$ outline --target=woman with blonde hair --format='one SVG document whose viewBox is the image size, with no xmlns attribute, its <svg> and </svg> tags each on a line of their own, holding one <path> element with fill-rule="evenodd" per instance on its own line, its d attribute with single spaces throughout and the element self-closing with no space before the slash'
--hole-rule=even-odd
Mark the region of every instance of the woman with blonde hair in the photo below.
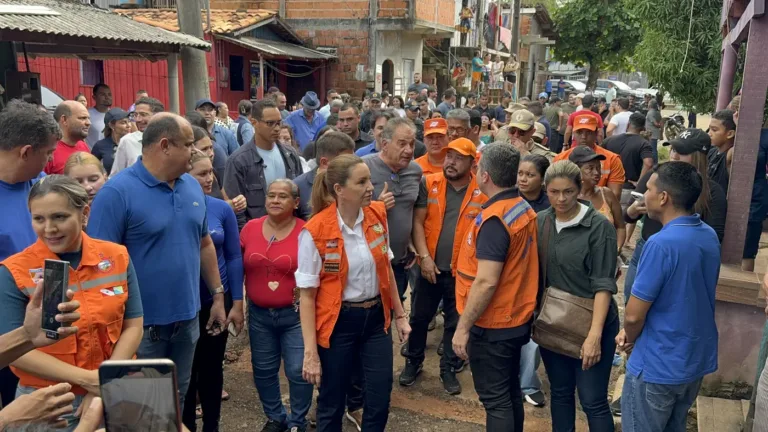
<svg viewBox="0 0 768 432">
<path fill-rule="evenodd" d="M 320 388 L 317 413 L 317 429 L 323 431 L 341 431 L 350 370 L 358 360 L 362 365 L 364 388 L 363 431 L 384 431 L 387 423 L 393 379 L 393 352 L 390 325 L 393 312 L 401 344 L 410 335 L 410 327 L 397 290 L 391 263 L 393 255 L 390 249 L 386 209 L 382 202 L 372 202 L 373 188 L 370 171 L 361 158 L 351 155 L 341 155 L 332 160 L 325 171 L 318 172 L 313 185 L 312 204 L 314 214 L 299 235 L 298 269 L 294 275 L 300 294 L 300 313 L 304 343 L 303 377 Z"/>
<path fill-rule="evenodd" d="M 88 194 L 90 204 L 97 193 L 108 179 L 108 174 L 101 162 L 92 154 L 85 152 L 76 152 L 69 157 L 65 164 L 63 174 L 74 179 L 85 189 Z"/>
</svg>

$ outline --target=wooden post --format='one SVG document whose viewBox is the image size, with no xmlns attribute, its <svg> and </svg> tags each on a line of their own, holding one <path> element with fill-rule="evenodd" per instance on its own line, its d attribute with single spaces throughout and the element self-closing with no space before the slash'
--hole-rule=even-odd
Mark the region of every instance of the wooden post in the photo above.
<svg viewBox="0 0 768 432">
<path fill-rule="evenodd" d="M 194 105 L 197 100 L 210 97 L 210 91 L 206 55 L 204 51 L 184 46 L 181 50 L 186 111 L 194 110 Z M 177 2 L 177 10 L 180 32 L 203 39 L 201 9 L 199 0 L 187 0 Z"/>
<path fill-rule="evenodd" d="M 739 112 L 739 122 L 735 139 L 733 160 L 728 191 L 728 206 L 725 235 L 722 247 L 722 263 L 737 265 L 741 263 L 745 240 L 757 159 L 758 146 L 763 120 L 766 93 L 768 89 L 768 65 L 764 62 L 768 54 L 768 15 L 752 20 L 750 24 L 742 90 L 743 96 Z"/>
<path fill-rule="evenodd" d="M 264 88 L 265 84 L 264 79 L 264 63 L 262 54 L 259 54 L 259 79 L 260 85 L 257 92 L 257 96 L 259 100 L 263 99 L 264 97 Z"/>
<path fill-rule="evenodd" d="M 179 91 L 178 72 L 178 55 L 175 53 L 170 53 L 167 58 L 168 81 L 169 95 L 169 111 L 180 115 Z"/>
<path fill-rule="evenodd" d="M 723 49 L 720 77 L 718 88 L 718 93 L 716 106 L 716 110 L 720 110 L 725 109 L 730 102 L 732 95 L 739 46 L 729 45 Z"/>
</svg>

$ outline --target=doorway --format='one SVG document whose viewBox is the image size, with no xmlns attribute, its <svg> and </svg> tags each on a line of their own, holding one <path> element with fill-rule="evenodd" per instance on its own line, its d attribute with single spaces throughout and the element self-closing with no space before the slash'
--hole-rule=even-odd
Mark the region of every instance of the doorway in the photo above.
<svg viewBox="0 0 768 432">
<path fill-rule="evenodd" d="M 382 91 L 386 91 L 392 94 L 394 86 L 393 77 L 394 79 L 394 66 L 391 60 L 388 59 L 383 62 L 382 67 Z"/>
</svg>

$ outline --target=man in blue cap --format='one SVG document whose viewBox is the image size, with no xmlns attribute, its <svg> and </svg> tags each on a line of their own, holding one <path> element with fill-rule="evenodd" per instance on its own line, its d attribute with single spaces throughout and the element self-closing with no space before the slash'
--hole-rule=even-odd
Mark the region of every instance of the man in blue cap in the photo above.
<svg viewBox="0 0 768 432">
<path fill-rule="evenodd" d="M 313 139 L 318 131 L 326 124 L 326 120 L 317 112 L 321 104 L 316 93 L 312 91 L 308 91 L 301 100 L 302 110 L 293 111 L 283 122 L 292 127 L 295 138 L 302 151 Z"/>
<path fill-rule="evenodd" d="M 218 109 L 211 99 L 205 98 L 197 101 L 195 105 L 195 110 L 205 118 L 208 128 L 209 133 L 211 133 L 215 140 L 214 144 L 223 148 L 229 157 L 233 153 L 240 147 L 234 134 L 230 129 L 215 123 L 217 113 Z"/>
</svg>

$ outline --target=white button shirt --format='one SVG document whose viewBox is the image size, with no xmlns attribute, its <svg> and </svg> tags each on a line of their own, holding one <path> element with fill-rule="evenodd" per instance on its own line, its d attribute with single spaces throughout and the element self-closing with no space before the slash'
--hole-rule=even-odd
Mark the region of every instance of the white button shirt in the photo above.
<svg viewBox="0 0 768 432">
<path fill-rule="evenodd" d="M 369 300 L 374 298 L 380 294 L 378 277 L 374 260 L 362 228 L 363 214 L 361 209 L 352 229 L 344 223 L 337 209 L 337 221 L 341 230 L 348 267 L 346 285 L 343 290 L 342 301 L 359 302 Z M 299 234 L 298 267 L 295 275 L 296 285 L 301 288 L 319 288 L 322 261 L 311 234 L 304 228 Z M 388 246 L 387 254 L 390 261 L 395 257 Z M 387 245 L 389 245 L 389 238 L 387 233 Z"/>
</svg>

